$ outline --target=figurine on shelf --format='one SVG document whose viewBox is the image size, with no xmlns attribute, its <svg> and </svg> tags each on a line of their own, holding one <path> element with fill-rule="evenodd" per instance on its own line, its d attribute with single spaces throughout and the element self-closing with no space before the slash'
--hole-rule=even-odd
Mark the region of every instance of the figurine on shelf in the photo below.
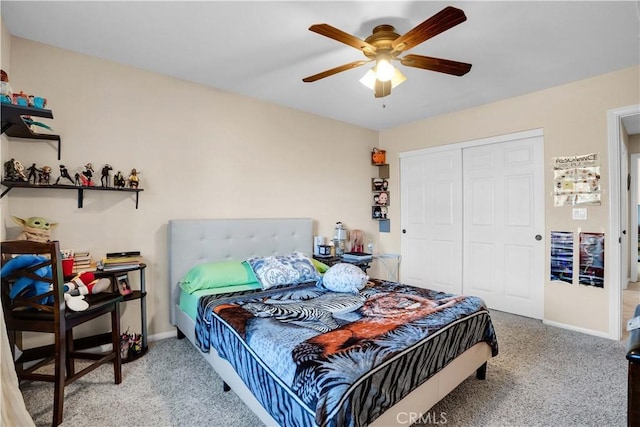
<svg viewBox="0 0 640 427">
<path fill-rule="evenodd" d="M 69 176 L 68 169 L 64 166 L 66 165 L 59 165 L 60 173 L 60 174 L 55 183 L 56 186 L 59 183 L 60 179 L 64 178 L 68 179 L 71 183 L 74 186 L 74 182 L 70 175 Z"/>
<path fill-rule="evenodd" d="M 139 179 L 137 170 L 135 168 L 131 170 L 131 173 L 128 179 L 129 187 L 130 188 L 138 188 L 139 183 Z"/>
<path fill-rule="evenodd" d="M 21 163 L 12 158 L 4 163 L 4 180 L 9 181 L 22 181 L 17 165 Z"/>
<path fill-rule="evenodd" d="M 81 186 L 80 175 L 79 171 L 78 173 L 77 171 L 74 176 L 74 181 L 76 186 Z"/>
<path fill-rule="evenodd" d="M 121 172 L 122 171 L 118 171 L 114 177 L 114 187 L 119 188 L 124 188 L 125 186 L 126 181 L 124 177 Z"/>
<path fill-rule="evenodd" d="M 32 163 L 32 165 L 28 168 L 27 169 L 29 172 L 28 179 L 27 179 L 30 184 L 33 177 L 33 184 L 37 184 L 37 173 L 41 171 L 37 168 L 36 163 Z"/>
<path fill-rule="evenodd" d="M 88 163 L 84 166 L 85 170 L 81 173 L 80 178 L 82 182 L 82 186 L 94 186 L 94 182 L 92 178 L 94 170 L 93 169 L 92 163 Z"/>
<path fill-rule="evenodd" d="M 0 70 L 0 102 L 12 104 L 12 90 L 9 81 L 8 74 L 4 70 Z"/>
<path fill-rule="evenodd" d="M 25 169 L 21 162 L 15 159 L 14 163 L 15 169 L 18 176 L 18 180 L 21 181 L 27 181 L 27 177 L 25 173 Z"/>
<path fill-rule="evenodd" d="M 108 164 L 105 164 L 101 171 L 101 183 L 102 187 L 110 187 L 110 171 L 114 169 Z"/>
<path fill-rule="evenodd" d="M 38 183 L 41 184 L 50 185 L 50 177 L 52 170 L 53 169 L 49 166 L 44 165 L 42 168 L 39 172 L 39 176 Z"/>
</svg>

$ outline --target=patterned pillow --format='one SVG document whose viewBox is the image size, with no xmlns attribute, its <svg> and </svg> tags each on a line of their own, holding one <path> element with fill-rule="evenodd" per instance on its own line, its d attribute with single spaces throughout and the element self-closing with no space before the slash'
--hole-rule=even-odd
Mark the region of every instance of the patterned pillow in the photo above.
<svg viewBox="0 0 640 427">
<path fill-rule="evenodd" d="M 332 266 L 325 272 L 323 278 L 317 283 L 327 289 L 334 292 L 341 292 L 358 294 L 359 290 L 364 288 L 368 280 L 368 276 L 358 267 L 352 264 L 346 263 L 337 263 Z"/>
<path fill-rule="evenodd" d="M 298 252 L 294 252 L 290 254 L 282 256 L 256 257 L 250 258 L 246 260 L 264 290 L 275 286 L 282 285 L 291 285 L 320 280 L 320 276 L 309 257 L 302 253 Z"/>
</svg>

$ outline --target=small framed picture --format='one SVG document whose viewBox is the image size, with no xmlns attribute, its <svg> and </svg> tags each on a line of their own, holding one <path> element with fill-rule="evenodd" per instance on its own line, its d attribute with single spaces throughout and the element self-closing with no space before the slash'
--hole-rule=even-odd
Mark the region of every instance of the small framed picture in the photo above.
<svg viewBox="0 0 640 427">
<path fill-rule="evenodd" d="M 127 274 L 124 274 L 116 276 L 117 286 L 118 290 L 121 295 L 128 295 L 132 293 Z"/>
</svg>

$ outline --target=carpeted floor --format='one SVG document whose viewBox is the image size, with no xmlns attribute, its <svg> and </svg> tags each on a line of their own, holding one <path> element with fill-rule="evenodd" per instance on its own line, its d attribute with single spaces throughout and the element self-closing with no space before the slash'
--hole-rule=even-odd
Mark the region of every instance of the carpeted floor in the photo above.
<svg viewBox="0 0 640 427">
<path fill-rule="evenodd" d="M 452 426 L 626 426 L 627 370 L 625 343 L 619 342 L 543 325 L 540 321 L 499 312 L 492 312 L 501 353 L 489 363 L 486 381 L 481 381 L 472 376 L 423 416 L 424 425 L 443 424 Z M 223 393 L 221 380 L 188 341 L 171 338 L 151 343 L 149 353 L 142 358 L 123 366 L 123 383 L 115 386 L 111 367 L 105 365 L 66 388 L 64 426 L 214 426 L 235 427 L 261 425 L 259 421 L 233 392 Z M 25 402 L 37 425 L 50 425 L 52 417 L 52 384 L 31 383 L 24 386 Z"/>
</svg>

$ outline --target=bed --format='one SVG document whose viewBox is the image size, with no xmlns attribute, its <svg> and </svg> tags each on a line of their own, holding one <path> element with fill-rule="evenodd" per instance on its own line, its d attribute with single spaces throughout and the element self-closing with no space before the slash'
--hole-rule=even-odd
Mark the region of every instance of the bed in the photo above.
<svg viewBox="0 0 640 427">
<path fill-rule="evenodd" d="M 474 322 L 474 339 L 466 338 L 465 344 L 453 343 L 438 353 L 429 356 L 435 366 L 426 378 L 419 378 L 423 368 L 415 371 L 396 355 L 385 361 L 376 375 L 365 375 L 354 385 L 342 385 L 343 398 L 310 396 L 310 390 L 298 388 L 294 394 L 290 385 L 279 378 L 282 367 L 255 356 L 252 346 L 242 341 L 245 323 L 238 327 L 238 322 L 226 316 L 224 309 L 242 303 L 262 302 L 274 298 L 279 289 L 234 288 L 234 292 L 223 288 L 218 296 L 185 295 L 179 284 L 184 275 L 196 265 L 233 260 L 241 260 L 293 253 L 311 253 L 313 224 L 311 218 L 272 218 L 268 219 L 200 219 L 170 220 L 168 230 L 171 323 L 176 326 L 179 338 L 185 337 L 198 348 L 203 356 L 221 377 L 227 387 L 231 388 L 266 425 L 372 425 L 376 426 L 409 425 L 430 416 L 428 410 L 474 372 L 478 378 L 484 379 L 488 360 L 497 354 L 497 344 L 487 309 L 476 307 L 474 312 L 437 329 L 436 337 L 465 335 L 467 317 Z M 340 320 L 340 329 L 333 325 L 325 332 L 302 327 L 309 338 L 294 349 L 301 361 L 293 371 L 298 385 L 327 383 L 327 379 L 308 367 L 317 363 L 317 336 L 339 332 L 349 325 Z M 381 280 L 375 280 L 359 293 L 371 300 L 396 290 L 414 299 L 430 300 L 441 297 L 436 293 Z M 441 310 L 434 316 L 455 315 L 459 307 L 478 303 L 475 299 L 452 301 L 444 304 L 452 310 Z M 428 347 L 426 343 L 398 353 L 416 357 Z M 317 287 L 303 282 L 296 291 L 318 295 Z M 205 339 L 201 336 L 203 320 L 212 323 Z M 249 321 L 277 322 L 272 318 L 260 319 L 255 315 Z M 323 400 L 329 409 L 317 410 L 314 405 Z M 345 319 L 364 310 L 360 308 L 345 315 Z M 359 313 L 353 321 L 367 321 Z M 361 404 L 372 401 L 374 395 L 375 405 Z M 411 390 L 406 389 L 405 383 L 412 383 Z M 316 345 L 309 354 L 309 343 Z M 398 378 L 398 385 L 388 382 Z M 435 348 L 435 343 L 428 352 L 436 352 Z M 288 324 L 284 326 L 293 329 L 295 325 Z M 322 298 L 336 293 L 327 292 Z M 204 314 L 209 305 L 212 311 Z M 346 293 L 338 296 L 346 299 Z"/>
</svg>

